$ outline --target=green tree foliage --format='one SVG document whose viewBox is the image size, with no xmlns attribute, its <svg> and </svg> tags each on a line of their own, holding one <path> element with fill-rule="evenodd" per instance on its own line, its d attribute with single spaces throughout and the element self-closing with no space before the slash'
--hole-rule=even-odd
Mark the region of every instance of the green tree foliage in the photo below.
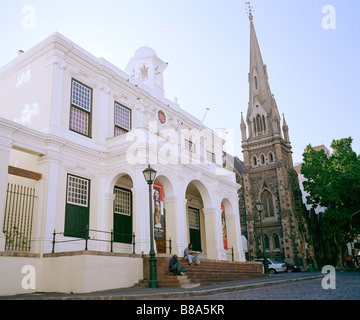
<svg viewBox="0 0 360 320">
<path fill-rule="evenodd" d="M 356 214 L 360 214 L 360 155 L 358 155 L 351 149 L 352 137 L 332 141 L 331 147 L 333 152 L 329 159 L 322 149 L 316 151 L 308 144 L 303 155 L 304 161 L 301 172 L 307 180 L 304 183 L 304 190 L 308 192 L 307 203 L 311 204 L 315 207 L 320 206 L 326 208 L 322 215 L 323 229 L 326 240 L 332 242 L 336 249 L 337 253 L 337 266 L 343 266 L 343 254 L 346 243 L 353 241 L 354 237 L 360 234 L 360 228 L 359 223 L 354 223 Z"/>
</svg>

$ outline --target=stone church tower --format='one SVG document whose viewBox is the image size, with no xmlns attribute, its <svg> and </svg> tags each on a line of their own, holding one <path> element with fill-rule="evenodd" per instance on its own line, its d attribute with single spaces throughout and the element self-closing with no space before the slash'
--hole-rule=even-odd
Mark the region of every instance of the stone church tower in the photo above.
<svg viewBox="0 0 360 320">
<path fill-rule="evenodd" d="M 287 123 L 283 114 L 282 122 L 274 96 L 271 92 L 268 79 L 267 69 L 263 62 L 253 23 L 253 18 L 250 13 L 250 61 L 249 84 L 249 101 L 245 124 L 243 113 L 241 115 L 241 124 L 242 148 L 244 160 L 244 169 L 242 173 L 242 187 L 240 196 L 241 208 L 242 234 L 246 236 L 248 243 L 248 260 L 262 256 L 260 218 L 255 206 L 259 200 L 264 206 L 262 217 L 263 231 L 266 256 L 287 262 L 305 266 L 306 259 L 313 258 L 313 253 L 307 219 L 307 213 L 301 199 L 301 194 L 297 174 L 293 167 L 292 152 Z"/>
</svg>

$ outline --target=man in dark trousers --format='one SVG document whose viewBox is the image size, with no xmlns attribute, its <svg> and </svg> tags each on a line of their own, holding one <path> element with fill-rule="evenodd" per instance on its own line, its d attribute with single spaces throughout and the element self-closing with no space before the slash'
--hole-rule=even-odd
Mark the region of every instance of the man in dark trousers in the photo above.
<svg viewBox="0 0 360 320">
<path fill-rule="evenodd" d="M 170 271 L 174 273 L 174 275 L 178 275 L 182 276 L 181 271 L 186 271 L 182 269 L 180 261 L 178 261 L 178 259 L 177 255 L 174 255 L 170 261 Z"/>
</svg>

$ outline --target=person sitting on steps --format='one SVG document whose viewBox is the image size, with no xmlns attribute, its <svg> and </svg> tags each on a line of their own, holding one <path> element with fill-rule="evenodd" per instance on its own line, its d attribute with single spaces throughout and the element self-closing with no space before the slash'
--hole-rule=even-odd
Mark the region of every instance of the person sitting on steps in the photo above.
<svg viewBox="0 0 360 320">
<path fill-rule="evenodd" d="M 170 266 L 170 271 L 174 273 L 175 277 L 177 275 L 181 276 L 182 275 L 181 272 L 185 272 L 187 270 L 182 268 L 181 263 L 178 259 L 177 255 L 174 255 L 170 261 L 169 268 Z"/>
<path fill-rule="evenodd" d="M 189 265 L 192 265 L 193 259 L 195 259 L 195 263 L 197 267 L 200 263 L 199 257 L 198 256 L 199 252 L 196 252 L 192 250 L 192 244 L 189 244 L 187 248 L 184 251 L 184 259 L 188 261 Z"/>
</svg>

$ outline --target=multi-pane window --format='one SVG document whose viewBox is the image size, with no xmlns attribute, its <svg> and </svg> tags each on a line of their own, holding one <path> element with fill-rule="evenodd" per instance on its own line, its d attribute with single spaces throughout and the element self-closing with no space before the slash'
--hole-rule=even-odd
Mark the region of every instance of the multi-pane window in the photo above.
<svg viewBox="0 0 360 320">
<path fill-rule="evenodd" d="M 117 103 L 115 103 L 115 136 L 117 136 L 125 133 L 131 130 L 131 110 Z"/>
<path fill-rule="evenodd" d="M 188 208 L 189 218 L 189 228 L 194 229 L 200 230 L 200 227 L 199 210 L 191 208 Z"/>
<path fill-rule="evenodd" d="M 70 175 L 68 177 L 67 199 L 67 203 L 75 205 L 84 207 L 88 207 L 89 184 L 89 180 Z"/>
<path fill-rule="evenodd" d="M 90 193 L 90 180 L 83 178 L 68 174 L 67 179 L 67 186 L 66 203 L 65 218 L 64 235 L 72 237 L 87 238 L 89 231 L 89 223 L 90 203 L 89 199 Z"/>
<path fill-rule="evenodd" d="M 72 80 L 71 108 L 70 115 L 70 130 L 77 132 L 86 136 L 90 136 L 91 134 L 90 130 L 91 116 L 92 90 L 84 85 L 80 83 L 75 80 Z"/>
<path fill-rule="evenodd" d="M 192 153 L 196 153 L 196 146 L 191 140 L 185 139 L 185 149 L 190 152 Z"/>
<path fill-rule="evenodd" d="M 123 214 L 121 215 L 131 216 L 131 193 L 130 191 L 117 188 L 115 188 L 114 213 L 119 214 Z"/>
<path fill-rule="evenodd" d="M 216 162 L 215 154 L 212 152 L 207 150 L 206 153 L 206 157 L 207 161 L 214 163 Z"/>
</svg>

